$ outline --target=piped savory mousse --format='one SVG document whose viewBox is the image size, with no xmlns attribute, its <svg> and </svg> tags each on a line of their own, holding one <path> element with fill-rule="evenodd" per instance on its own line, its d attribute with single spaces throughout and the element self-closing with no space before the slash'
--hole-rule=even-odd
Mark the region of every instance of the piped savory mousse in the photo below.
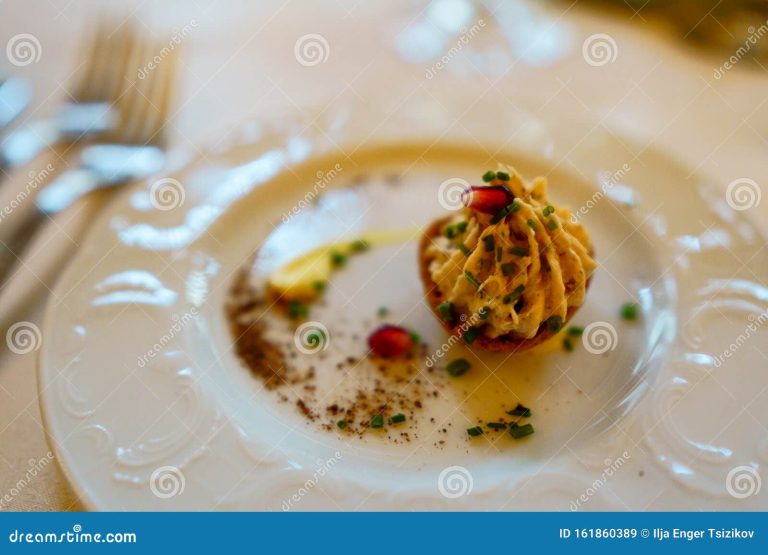
<svg viewBox="0 0 768 555">
<path fill-rule="evenodd" d="M 462 337 L 466 342 L 490 351 L 521 351 L 529 349 L 557 334 L 584 303 L 591 277 L 596 267 L 590 238 L 584 227 L 573 219 L 570 209 L 555 206 L 549 201 L 547 179 L 539 176 L 528 186 L 514 169 L 505 167 L 506 171 L 488 172 L 483 176 L 484 185 L 471 186 L 462 194 L 463 210 L 433 222 L 423 235 L 419 250 L 422 279 L 429 302 L 438 318 L 449 331 Z"/>
</svg>

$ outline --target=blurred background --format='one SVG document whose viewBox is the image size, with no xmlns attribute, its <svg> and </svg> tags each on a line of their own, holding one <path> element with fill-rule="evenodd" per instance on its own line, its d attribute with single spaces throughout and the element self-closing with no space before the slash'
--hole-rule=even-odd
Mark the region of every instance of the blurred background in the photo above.
<svg viewBox="0 0 768 555">
<path fill-rule="evenodd" d="M 247 122 L 285 112 L 313 118 L 343 103 L 375 103 L 389 113 L 407 109 L 416 97 L 461 111 L 478 102 L 495 102 L 501 111 L 562 115 L 563 126 L 575 118 L 590 120 L 594 126 L 667 153 L 723 185 L 747 177 L 763 188 L 768 176 L 768 2 L 757 0 L 559 0 L 544 1 L 394 0 L 374 3 L 357 0 L 268 0 L 106 1 L 0 0 L 0 209 L 19 197 L 19 183 L 43 190 L 49 177 L 41 163 L 47 155 L 57 168 L 77 169 L 73 146 L 98 133 L 114 133 L 113 141 L 141 147 L 146 165 L 116 179 L 114 167 L 85 177 L 127 181 L 172 161 L 177 152 L 194 157 L 223 143 Z M 81 508 L 54 464 L 39 464 L 48 454 L 37 398 L 33 357 L 5 357 L 0 354 L 0 496 L 13 492 L 0 510 L 64 510 Z M 75 249 L 86 230 L 88 217 L 110 193 L 98 199 L 79 194 L 68 200 L 62 214 L 19 225 L 15 235 L 65 236 Z M 46 259 L 45 249 L 26 245 L 5 262 L 11 267 Z M 25 309 L 29 319 L 38 322 L 48 283 Z M 767 202 L 750 215 L 766 230 Z M 0 237 L 7 247 L 5 232 L 14 223 L 0 218 Z M 32 280 L 12 268 L 7 272 L 16 281 Z M 144 126 L 126 139 L 126 123 Z M 40 471 L 28 480 L 30 466 Z M 87 189 L 89 180 L 75 182 Z"/>
</svg>

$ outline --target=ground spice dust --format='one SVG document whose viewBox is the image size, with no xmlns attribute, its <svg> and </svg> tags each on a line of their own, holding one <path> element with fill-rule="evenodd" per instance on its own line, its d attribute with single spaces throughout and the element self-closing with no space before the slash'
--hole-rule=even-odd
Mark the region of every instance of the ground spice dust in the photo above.
<svg viewBox="0 0 768 555">
<path fill-rule="evenodd" d="M 235 351 L 245 366 L 272 391 L 276 391 L 278 402 L 295 404 L 296 410 L 310 422 L 316 423 L 328 431 L 335 430 L 345 435 L 360 436 L 371 433 L 378 434 L 396 443 L 406 443 L 418 438 L 412 430 L 426 399 L 440 396 L 434 384 L 441 381 L 432 368 L 427 368 L 421 363 L 428 355 L 428 345 L 419 343 L 407 356 L 397 360 L 347 356 L 331 365 L 325 365 L 330 371 L 341 375 L 348 374 L 355 380 L 356 387 L 351 391 L 318 395 L 316 366 L 303 367 L 293 341 L 286 341 L 284 345 L 277 345 L 265 338 L 265 325 L 262 317 L 272 304 L 250 282 L 249 273 L 244 269 L 234 281 L 226 311 L 235 345 Z M 359 341 L 361 350 L 368 351 L 365 342 Z M 314 355 L 322 359 L 326 353 Z M 382 426 L 377 428 L 379 416 Z"/>
</svg>

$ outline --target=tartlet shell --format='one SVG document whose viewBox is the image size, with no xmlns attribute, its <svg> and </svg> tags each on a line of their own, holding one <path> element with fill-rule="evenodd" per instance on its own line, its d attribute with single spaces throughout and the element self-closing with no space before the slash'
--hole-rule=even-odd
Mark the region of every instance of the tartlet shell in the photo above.
<svg viewBox="0 0 768 555">
<path fill-rule="evenodd" d="M 455 335 L 461 336 L 461 321 L 457 326 L 452 326 L 442 318 L 437 307 L 443 302 L 440 291 L 431 277 L 429 270 L 430 261 L 425 254 L 434 237 L 440 236 L 440 231 L 452 216 L 447 216 L 433 222 L 424 232 L 420 241 L 418 252 L 420 275 L 428 302 L 438 320 L 446 330 Z M 488 351 L 497 352 L 521 352 L 532 349 L 555 336 L 543 323 L 535 337 L 529 339 L 516 337 L 510 334 L 491 339 L 479 333 L 472 345 Z M 568 311 L 564 323 L 565 327 L 580 307 L 571 307 Z M 590 245 L 589 249 L 590 255 L 594 257 L 594 248 Z M 586 280 L 588 289 L 592 280 L 592 275 Z"/>
</svg>

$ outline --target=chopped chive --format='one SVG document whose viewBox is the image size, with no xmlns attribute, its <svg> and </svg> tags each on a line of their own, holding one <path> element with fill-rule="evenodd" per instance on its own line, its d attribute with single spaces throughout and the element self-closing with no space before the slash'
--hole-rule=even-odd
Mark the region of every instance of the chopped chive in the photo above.
<svg viewBox="0 0 768 555">
<path fill-rule="evenodd" d="M 464 221 L 463 221 L 456 224 L 455 223 L 455 228 L 458 232 L 463 233 L 466 229 L 468 225 L 468 222 Z"/>
<path fill-rule="evenodd" d="M 460 358 L 452 361 L 446 366 L 446 372 L 453 377 L 458 377 L 466 373 L 471 367 L 470 363 L 465 359 Z"/>
<path fill-rule="evenodd" d="M 340 252 L 336 251 L 332 251 L 330 255 L 331 259 L 332 265 L 337 266 L 341 266 L 345 264 L 347 260 L 347 256 Z"/>
<path fill-rule="evenodd" d="M 362 252 L 368 250 L 370 247 L 369 243 L 362 239 L 359 239 L 352 242 L 349 247 L 351 252 Z"/>
<path fill-rule="evenodd" d="M 538 225 L 533 219 L 529 219 L 528 221 L 527 219 L 527 224 L 531 229 L 536 230 L 538 229 Z"/>
<path fill-rule="evenodd" d="M 372 428 L 382 428 L 384 423 L 384 419 L 382 414 L 375 414 L 371 419 L 370 424 Z"/>
<path fill-rule="evenodd" d="M 449 239 L 453 239 L 455 235 L 455 227 L 452 225 L 448 225 L 445 230 L 444 233 L 445 237 Z"/>
<path fill-rule="evenodd" d="M 530 251 L 529 248 L 525 247 L 512 247 L 509 251 L 510 254 L 517 256 L 528 256 Z"/>
<path fill-rule="evenodd" d="M 485 183 L 490 182 L 496 177 L 496 173 L 490 170 L 483 174 L 482 178 Z"/>
<path fill-rule="evenodd" d="M 384 317 L 388 315 L 389 313 L 389 309 L 384 306 L 380 306 L 377 311 L 377 315 L 380 317 Z"/>
<path fill-rule="evenodd" d="M 528 436 L 534 434 L 535 430 L 531 424 L 526 424 L 522 426 L 517 426 L 510 429 L 510 433 L 514 439 L 520 439 Z"/>
<path fill-rule="evenodd" d="M 345 420 L 340 420 L 337 422 L 337 426 L 338 428 L 343 430 L 343 429 L 347 428 L 348 424 L 349 423 Z"/>
<path fill-rule="evenodd" d="M 556 315 L 551 317 L 547 319 L 545 323 L 550 332 L 554 333 L 558 333 L 562 328 L 564 324 L 562 317 Z"/>
<path fill-rule="evenodd" d="M 489 318 L 490 314 L 490 307 L 486 306 L 484 306 L 478 311 L 478 315 L 481 320 L 485 320 Z"/>
<path fill-rule="evenodd" d="M 505 276 L 508 276 L 512 274 L 516 269 L 516 265 L 513 263 L 505 263 L 501 265 L 502 274 Z"/>
<path fill-rule="evenodd" d="M 391 422 L 395 424 L 401 423 L 405 421 L 406 420 L 406 416 L 404 414 L 400 413 L 391 417 Z"/>
<path fill-rule="evenodd" d="M 519 403 L 518 403 L 515 409 L 507 412 L 508 415 L 516 417 L 529 418 L 532 414 L 531 409 L 528 408 Z"/>
<path fill-rule="evenodd" d="M 516 301 L 521 296 L 525 289 L 524 285 L 520 285 L 511 293 L 503 297 L 503 304 L 509 304 Z"/>
<path fill-rule="evenodd" d="M 554 214 L 555 210 L 554 206 L 548 205 L 543 211 L 542 213 L 544 217 L 547 217 L 553 214 Z"/>
<path fill-rule="evenodd" d="M 577 337 L 582 336 L 584 332 L 584 328 L 575 326 L 570 326 L 567 331 L 568 335 L 575 337 Z"/>
<path fill-rule="evenodd" d="M 440 304 L 439 304 L 437 308 L 440 313 L 442 318 L 447 321 L 453 320 L 453 305 L 450 301 L 446 301 Z"/>
<path fill-rule="evenodd" d="M 326 283 L 322 281 L 315 281 L 313 284 L 314 289 L 319 292 L 320 292 L 324 291 L 326 287 Z"/>
<path fill-rule="evenodd" d="M 465 331 L 462 337 L 465 342 L 469 344 L 473 343 L 477 337 L 479 333 L 479 328 L 472 326 Z"/>
<path fill-rule="evenodd" d="M 464 273 L 465 277 L 474 287 L 479 288 L 481 284 L 477 280 L 471 272 L 465 269 Z"/>
<path fill-rule="evenodd" d="M 496 262 L 500 262 L 502 259 L 502 257 L 503 251 L 501 247 L 496 247 Z"/>
<path fill-rule="evenodd" d="M 309 311 L 308 307 L 299 301 L 295 300 L 289 301 L 288 310 L 289 317 L 293 319 L 306 317 Z"/>
<path fill-rule="evenodd" d="M 557 221 L 553 219 L 551 219 L 547 221 L 546 225 L 549 230 L 553 231 L 557 229 L 558 227 Z"/>
<path fill-rule="evenodd" d="M 572 341 L 568 338 L 564 338 L 566 339 L 563 339 L 563 346 L 566 351 L 571 352 L 574 350 L 574 346 Z"/>
<path fill-rule="evenodd" d="M 489 422 L 488 424 L 487 422 L 487 427 L 494 430 L 504 430 L 508 427 L 506 423 L 498 422 Z"/>
<path fill-rule="evenodd" d="M 484 244 L 485 250 L 487 252 L 493 252 L 495 247 L 495 243 L 494 236 L 492 235 L 487 235 L 482 239 Z"/>
<path fill-rule="evenodd" d="M 409 335 L 414 344 L 418 344 L 421 340 L 421 336 L 417 333 L 413 331 L 408 331 Z"/>
<path fill-rule="evenodd" d="M 463 243 L 459 243 L 458 242 L 457 247 L 466 257 L 470 256 L 471 252 Z"/>
<path fill-rule="evenodd" d="M 496 224 L 510 214 L 516 212 L 520 209 L 520 205 L 516 200 L 495 214 L 490 220 L 490 224 Z"/>
<path fill-rule="evenodd" d="M 477 426 L 472 428 L 467 429 L 467 433 L 468 433 L 470 437 L 477 437 L 483 435 L 483 431 L 481 427 Z"/>
<path fill-rule="evenodd" d="M 631 321 L 637 319 L 638 315 L 638 304 L 631 302 L 624 304 L 621 308 L 621 317 L 625 320 Z"/>
<path fill-rule="evenodd" d="M 510 176 L 508 173 L 500 171 L 496 173 L 496 177 L 501 180 L 504 181 L 508 181 L 510 180 Z"/>
</svg>

